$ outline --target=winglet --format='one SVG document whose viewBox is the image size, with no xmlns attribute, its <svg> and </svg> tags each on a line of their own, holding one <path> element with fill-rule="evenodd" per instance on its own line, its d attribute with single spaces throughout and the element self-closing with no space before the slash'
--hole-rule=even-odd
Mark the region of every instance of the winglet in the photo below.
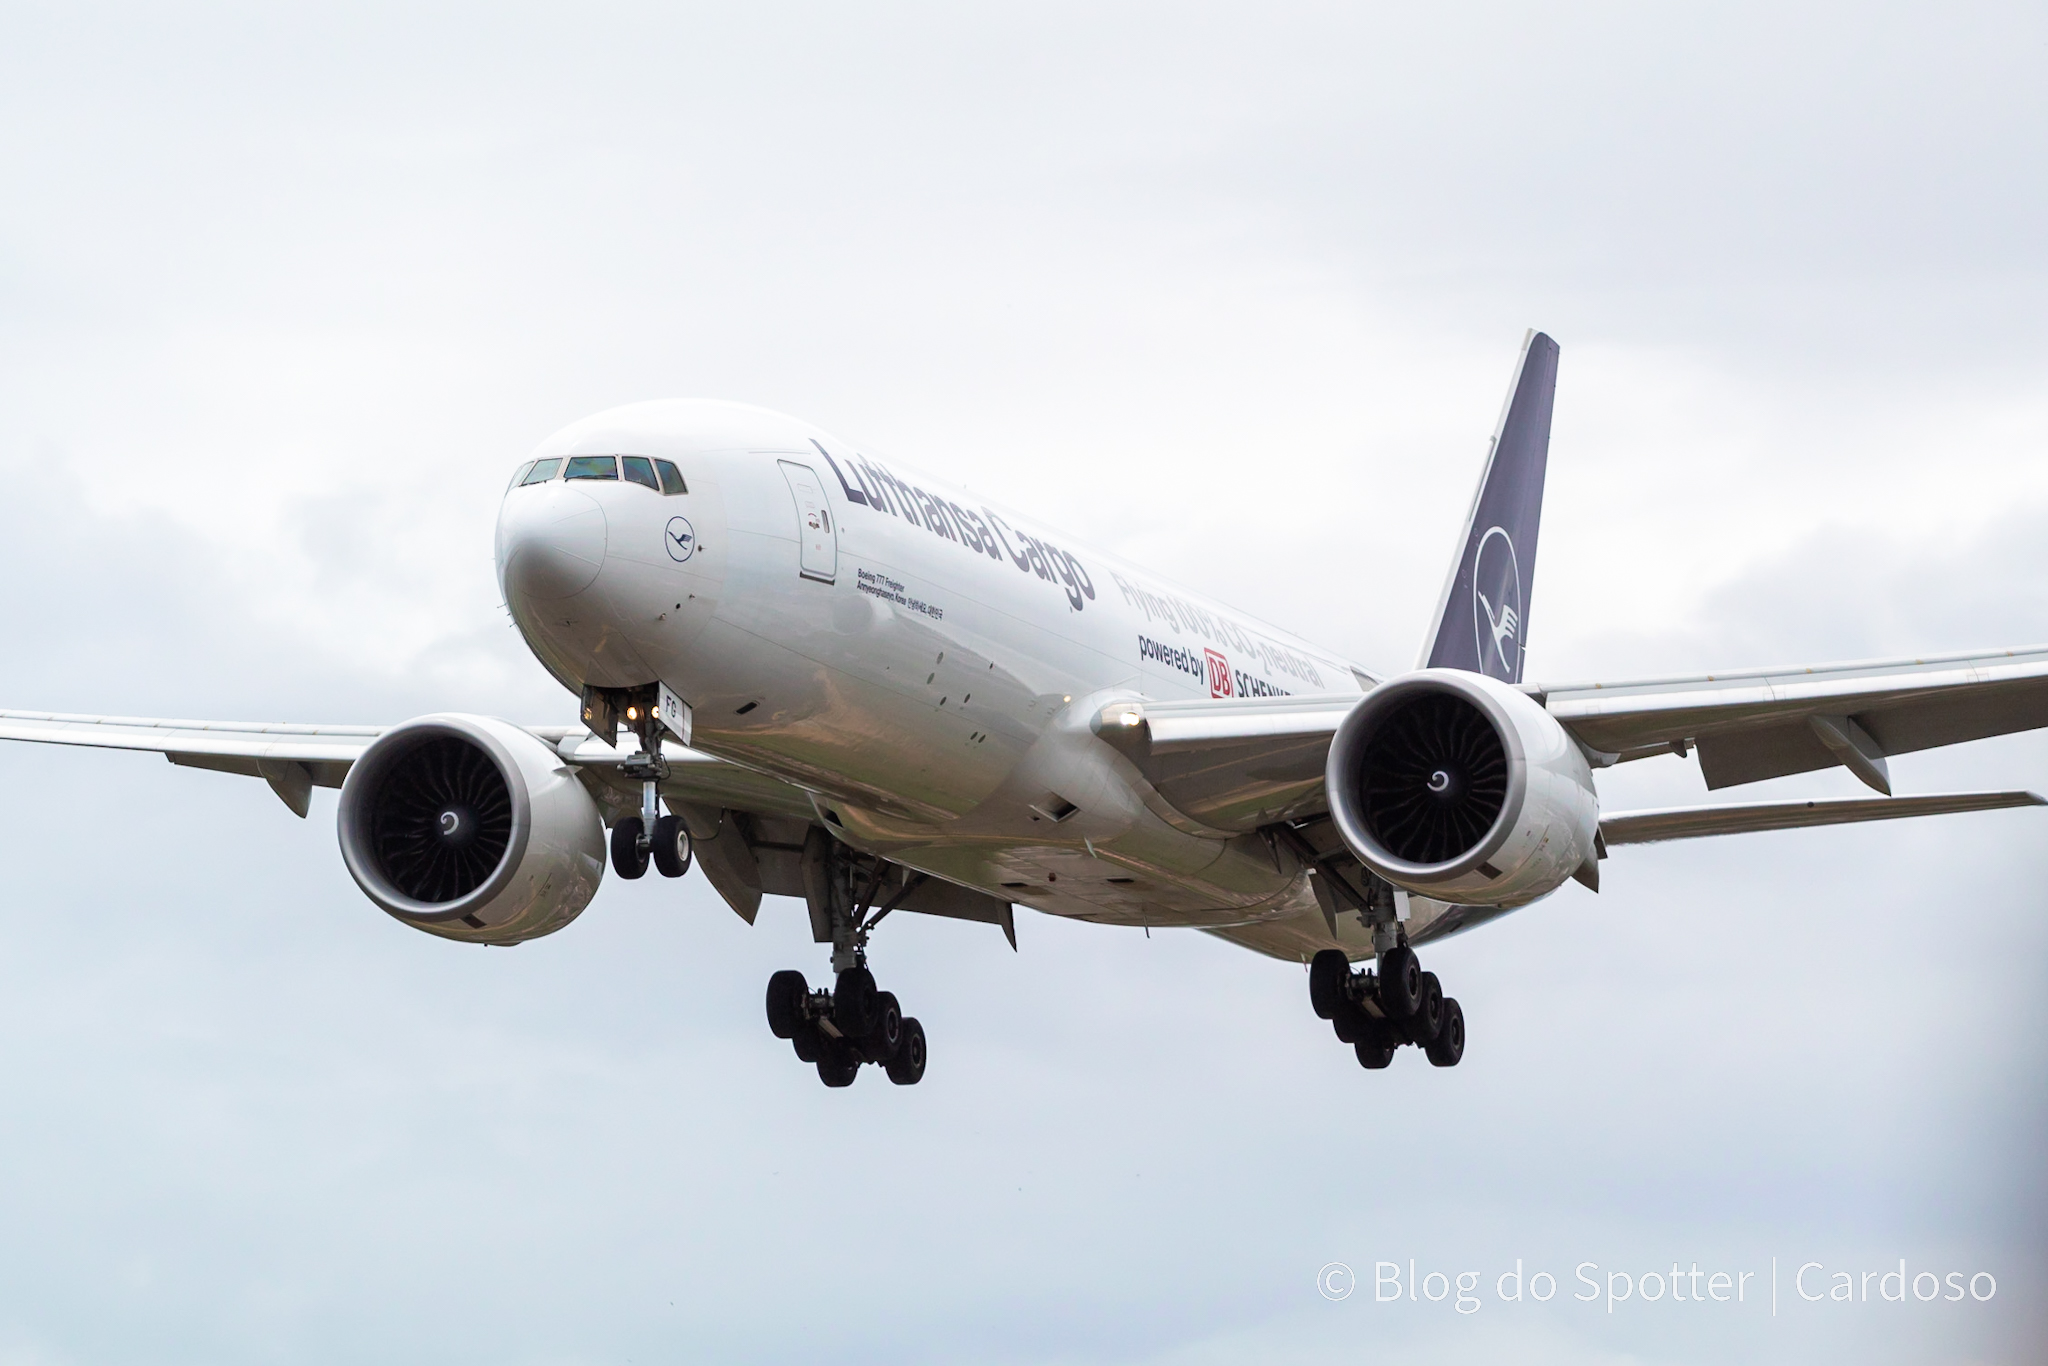
<svg viewBox="0 0 2048 1366">
<path fill-rule="evenodd" d="M 1432 631 L 1421 653 L 1420 666 L 1465 669 L 1517 684 L 1522 677 L 1559 352 L 1556 342 L 1533 329 L 1527 334 L 1454 560 L 1449 570 Z"/>
</svg>

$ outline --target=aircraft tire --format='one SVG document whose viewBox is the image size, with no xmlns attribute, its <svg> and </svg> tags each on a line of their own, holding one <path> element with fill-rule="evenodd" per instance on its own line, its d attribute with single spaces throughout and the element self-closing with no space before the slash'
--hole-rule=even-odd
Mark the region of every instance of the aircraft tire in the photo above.
<svg viewBox="0 0 2048 1366">
<path fill-rule="evenodd" d="M 672 813 L 656 818 L 651 851 L 652 861 L 661 875 L 670 878 L 679 878 L 687 873 L 692 863 L 693 851 L 689 833 L 681 818 Z"/>
<path fill-rule="evenodd" d="M 792 1048 L 801 1062 L 816 1063 L 824 1056 L 825 1037 L 814 1022 L 806 1020 L 799 1024 L 791 1037 Z"/>
<path fill-rule="evenodd" d="M 1414 1015 L 1421 1004 L 1422 980 L 1423 975 L 1414 951 L 1406 946 L 1400 946 L 1381 955 L 1378 983 L 1382 1007 L 1390 1018 L 1404 1022 Z"/>
<path fill-rule="evenodd" d="M 808 984 L 802 973 L 794 970 L 784 970 L 771 975 L 766 994 L 766 1012 L 771 1032 L 779 1039 L 790 1039 L 794 1037 L 799 1026 L 805 1023 L 800 1006 L 808 991 Z"/>
<path fill-rule="evenodd" d="M 902 1022 L 902 1042 L 895 1054 L 884 1067 L 892 1083 L 899 1085 L 913 1085 L 920 1081 L 925 1071 L 927 1055 L 925 1034 L 919 1021 L 914 1018 L 904 1018 Z"/>
<path fill-rule="evenodd" d="M 853 967 L 839 973 L 835 983 L 833 1002 L 833 1021 L 843 1035 L 857 1039 L 865 1038 L 872 1031 L 877 994 L 875 981 L 870 971 L 864 967 Z"/>
<path fill-rule="evenodd" d="M 1326 1020 L 1333 1019 L 1344 997 L 1344 987 L 1351 973 L 1349 961 L 1341 949 L 1325 949 L 1314 954 L 1309 967 L 1309 989 L 1311 1006 L 1317 1016 Z"/>
<path fill-rule="evenodd" d="M 1454 1067 L 1461 1060 L 1465 1044 L 1465 1021 L 1461 1007 L 1455 998 L 1445 998 L 1442 1004 L 1442 1026 L 1434 1040 L 1425 1046 L 1425 1053 L 1432 1065 L 1440 1067 Z"/>
<path fill-rule="evenodd" d="M 1423 972 L 1421 998 L 1416 1010 L 1408 1022 L 1410 1034 L 1414 1042 L 1420 1045 L 1427 1045 L 1437 1037 L 1443 1025 L 1445 1000 L 1440 981 L 1433 972 Z"/>
<path fill-rule="evenodd" d="M 827 1087 L 838 1088 L 850 1086 L 857 1077 L 861 1064 L 859 1058 L 841 1041 L 827 1040 L 816 1064 L 820 1079 Z"/>
<path fill-rule="evenodd" d="M 903 1039 L 903 1019 L 897 998 L 891 992 L 883 991 L 876 995 L 872 1017 L 872 1027 L 862 1040 L 862 1050 L 870 1061 L 887 1064 L 900 1049 Z"/>
<path fill-rule="evenodd" d="M 1351 1044 L 1366 1036 L 1377 1022 L 1358 1005 L 1348 1000 L 1341 1000 L 1331 1018 L 1334 1033 L 1340 1042 Z"/>
<path fill-rule="evenodd" d="M 1359 1038 L 1354 1045 L 1355 1056 L 1361 1067 L 1370 1070 L 1384 1069 L 1391 1063 L 1398 1045 L 1383 1024 Z"/>
<path fill-rule="evenodd" d="M 644 828 L 639 817 L 628 817 L 615 824 L 612 829 L 610 843 L 611 858 L 614 870 L 619 877 L 631 880 L 641 878 L 646 873 L 649 862 L 649 853 L 639 846 Z"/>
</svg>

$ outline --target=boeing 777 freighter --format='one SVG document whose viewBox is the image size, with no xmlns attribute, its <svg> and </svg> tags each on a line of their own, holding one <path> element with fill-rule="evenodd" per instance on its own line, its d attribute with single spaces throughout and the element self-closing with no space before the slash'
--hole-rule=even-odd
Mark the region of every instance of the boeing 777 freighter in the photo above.
<svg viewBox="0 0 2048 1366">
<path fill-rule="evenodd" d="M 604 875 L 680 877 L 693 867 L 751 924 L 765 894 L 800 898 L 835 975 L 822 990 L 785 971 L 768 983 L 767 1022 L 832 1087 L 874 1062 L 901 1085 L 924 1075 L 926 1036 L 867 966 L 876 926 L 899 910 L 991 923 L 1014 940 L 1013 907 L 1115 925 L 1198 928 L 1271 957 L 1307 964 L 1311 1005 L 1366 1068 L 1385 1068 L 1403 1043 L 1450 1067 L 1465 1050 L 1464 1010 L 1420 964 L 1418 949 L 1540 899 L 1573 878 L 1596 891 L 1609 850 L 1634 842 L 2044 804 L 2029 791 L 1892 796 L 1887 756 L 2048 725 L 2048 648 L 1564 686 L 1525 682 L 1523 671 L 1559 350 L 1547 335 L 1528 335 L 1417 667 L 1383 674 L 796 420 L 740 404 L 692 400 L 643 403 L 598 414 L 550 436 L 514 473 L 499 510 L 495 561 L 506 606 L 535 658 L 581 702 L 575 725 L 531 725 L 447 712 L 384 727 L 194 722 L 0 711 L 0 738 L 163 752 L 173 763 L 261 777 L 303 818 L 314 786 L 336 787 L 344 863 L 368 899 L 405 925 L 467 944 L 512 945 L 564 929 L 592 900 Z M 1842 765 L 1881 796 L 1602 813 L 1594 773 L 1620 762 L 1693 753 L 1710 789 Z"/>
</svg>

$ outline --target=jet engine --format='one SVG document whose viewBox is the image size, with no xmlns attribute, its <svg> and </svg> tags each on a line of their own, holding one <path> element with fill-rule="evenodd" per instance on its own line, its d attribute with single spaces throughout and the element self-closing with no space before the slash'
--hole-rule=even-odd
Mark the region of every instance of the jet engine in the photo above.
<svg viewBox="0 0 2048 1366">
<path fill-rule="evenodd" d="M 576 917 L 591 902 L 603 875 L 605 855 L 603 821 L 588 791 L 552 748 L 535 736 L 498 719 L 443 713 L 409 721 L 381 735 L 349 770 L 339 801 L 339 838 L 345 865 L 365 894 L 394 918 L 425 932 L 467 942 L 510 944 L 552 933 Z"/>
<path fill-rule="evenodd" d="M 1599 810 L 1588 763 L 1559 723 L 1521 691 L 1481 674 L 1429 668 L 1391 680 L 1372 690 L 1338 727 L 1328 752 L 1325 782 L 1333 819 L 1350 850 L 1378 875 L 1411 893 L 1458 904 L 1512 907 L 1540 898 L 1595 859 Z"/>
</svg>

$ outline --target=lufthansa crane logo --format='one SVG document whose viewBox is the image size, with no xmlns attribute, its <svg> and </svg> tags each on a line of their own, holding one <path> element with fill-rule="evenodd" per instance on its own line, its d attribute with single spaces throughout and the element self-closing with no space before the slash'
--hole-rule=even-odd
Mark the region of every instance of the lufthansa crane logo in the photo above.
<svg viewBox="0 0 2048 1366">
<path fill-rule="evenodd" d="M 679 563 L 688 561 L 694 552 L 696 540 L 692 526 L 686 518 L 679 516 L 669 519 L 665 533 L 666 547 L 671 558 Z"/>
<path fill-rule="evenodd" d="M 1503 681 L 1515 681 L 1521 656 L 1524 613 L 1523 597 L 1518 561 L 1512 540 L 1504 529 L 1495 525 L 1483 535 L 1475 555 L 1472 584 L 1475 637 L 1480 672 Z"/>
</svg>

